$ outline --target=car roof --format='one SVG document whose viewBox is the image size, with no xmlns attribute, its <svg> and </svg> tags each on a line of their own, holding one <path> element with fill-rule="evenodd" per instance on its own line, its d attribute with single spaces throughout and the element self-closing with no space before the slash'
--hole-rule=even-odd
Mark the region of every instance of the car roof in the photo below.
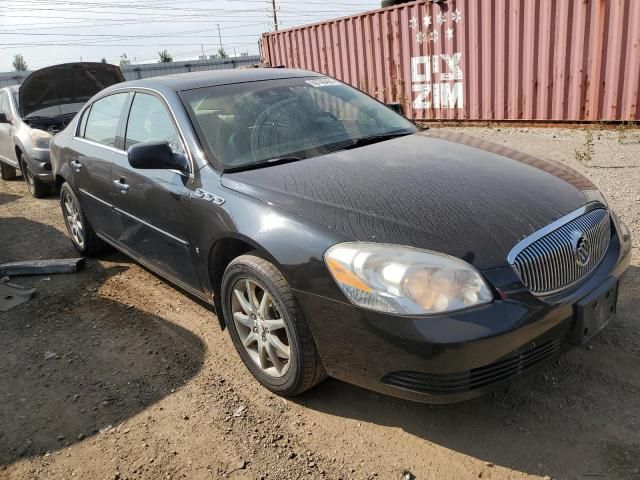
<svg viewBox="0 0 640 480">
<path fill-rule="evenodd" d="M 230 69 L 183 73 L 149 78 L 121 83 L 113 86 L 108 89 L 144 87 L 165 90 L 169 89 L 178 92 L 192 89 L 230 84 L 270 80 L 316 76 L 324 75 L 310 71 L 294 69 L 270 68 L 248 68 L 246 69 Z"/>
</svg>

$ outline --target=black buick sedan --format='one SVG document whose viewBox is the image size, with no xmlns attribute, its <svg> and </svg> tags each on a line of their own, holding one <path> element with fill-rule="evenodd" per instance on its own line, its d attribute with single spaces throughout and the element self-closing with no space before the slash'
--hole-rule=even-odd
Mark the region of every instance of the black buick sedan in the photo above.
<svg viewBox="0 0 640 480">
<path fill-rule="evenodd" d="M 278 395 L 295 395 L 310 389 L 327 375 L 368 388 L 417 401 L 448 402 L 463 400 L 497 387 L 519 375 L 548 362 L 573 345 L 582 345 L 606 325 L 615 311 L 619 280 L 630 261 L 630 234 L 591 182 L 567 167 L 475 139 L 442 131 L 421 131 L 398 113 L 361 92 L 331 78 L 303 70 L 257 69 L 185 74 L 118 84 L 95 95 L 51 145 L 54 173 L 61 189 L 61 205 L 72 242 L 82 254 L 94 255 L 111 245 L 181 288 L 213 305 L 245 364 L 258 381 Z"/>
</svg>

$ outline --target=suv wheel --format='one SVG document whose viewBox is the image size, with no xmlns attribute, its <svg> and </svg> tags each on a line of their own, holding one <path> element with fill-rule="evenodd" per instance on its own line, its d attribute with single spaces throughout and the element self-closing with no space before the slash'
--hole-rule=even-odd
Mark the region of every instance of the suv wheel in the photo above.
<svg viewBox="0 0 640 480">
<path fill-rule="evenodd" d="M 265 387 L 275 393 L 284 396 L 298 395 L 312 388 L 326 376 L 312 336 L 302 312 L 288 284 L 278 269 L 265 259 L 252 255 L 242 255 L 231 262 L 225 271 L 222 282 L 222 298 L 224 318 L 233 342 L 243 361 L 255 378 Z"/>
<path fill-rule="evenodd" d="M 47 184 L 43 182 L 33 175 L 26 160 L 23 155 L 20 159 L 20 165 L 23 177 L 27 186 L 29 191 L 33 197 L 37 198 L 41 198 L 51 193 L 51 188 Z"/>
</svg>

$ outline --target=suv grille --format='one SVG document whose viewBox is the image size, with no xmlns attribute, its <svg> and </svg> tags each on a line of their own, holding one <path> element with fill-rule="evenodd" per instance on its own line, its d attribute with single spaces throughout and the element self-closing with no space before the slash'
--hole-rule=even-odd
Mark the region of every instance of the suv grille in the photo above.
<svg viewBox="0 0 640 480">
<path fill-rule="evenodd" d="M 563 290 L 580 281 L 597 266 L 607 250 L 611 236 L 609 215 L 607 210 L 603 208 L 596 208 L 568 222 L 526 246 L 518 253 L 513 261 L 513 266 L 524 284 L 533 293 L 537 295 L 547 295 Z"/>
</svg>

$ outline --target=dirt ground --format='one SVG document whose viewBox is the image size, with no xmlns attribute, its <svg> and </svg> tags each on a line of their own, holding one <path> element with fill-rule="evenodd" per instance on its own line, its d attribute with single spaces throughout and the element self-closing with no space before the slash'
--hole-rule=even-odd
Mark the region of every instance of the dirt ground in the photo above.
<svg viewBox="0 0 640 480">
<path fill-rule="evenodd" d="M 211 311 L 120 254 L 111 253 L 98 260 L 89 260 L 80 274 L 15 278 L 16 283 L 38 288 L 35 299 L 0 315 L 0 478 L 163 479 L 185 478 L 276 479 L 302 478 L 323 479 L 514 479 L 547 477 L 561 479 L 640 479 L 640 327 L 638 309 L 640 298 L 640 130 L 527 129 L 474 127 L 459 130 L 543 156 L 565 161 L 595 180 L 634 235 L 634 259 L 621 290 L 618 318 L 587 347 L 574 349 L 548 368 L 492 395 L 462 404 L 433 407 L 390 398 L 329 379 L 308 394 L 289 400 L 280 399 L 260 387 L 249 375 Z M 66 235 L 56 197 L 37 201 L 29 196 L 22 181 L 0 182 L 0 262 L 39 258 L 72 257 L 76 255 Z"/>
</svg>

